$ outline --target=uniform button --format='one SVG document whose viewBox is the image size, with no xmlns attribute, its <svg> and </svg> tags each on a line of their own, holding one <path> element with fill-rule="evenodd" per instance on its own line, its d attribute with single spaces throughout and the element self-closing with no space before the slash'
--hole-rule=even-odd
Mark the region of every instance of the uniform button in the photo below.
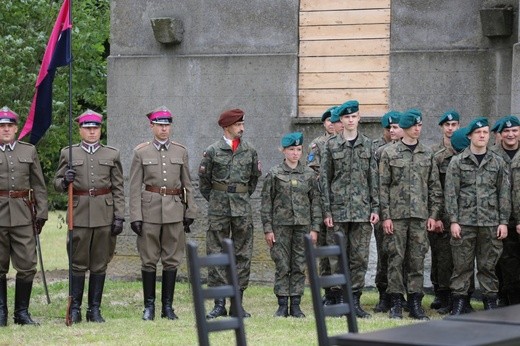
<svg viewBox="0 0 520 346">
<path fill-rule="evenodd" d="M 165 178 L 162 180 L 166 182 L 168 180 Z"/>
<path fill-rule="evenodd" d="M 13 177 L 10 179 L 14 180 L 16 178 Z"/>
<path fill-rule="evenodd" d="M 92 163 L 94 161 L 92 157 L 90 160 Z"/>
<path fill-rule="evenodd" d="M 92 172 L 91 175 L 92 176 L 95 174 Z"/>
<path fill-rule="evenodd" d="M 168 172 L 164 171 L 162 172 L 165 174 Z"/>
<path fill-rule="evenodd" d="M 10 162 L 10 165 L 13 165 L 13 162 Z"/>
<path fill-rule="evenodd" d="M 163 166 L 167 165 L 165 164 L 167 163 L 162 163 Z"/>
<path fill-rule="evenodd" d="M 91 180 L 91 181 L 93 184 L 95 180 Z"/>
</svg>

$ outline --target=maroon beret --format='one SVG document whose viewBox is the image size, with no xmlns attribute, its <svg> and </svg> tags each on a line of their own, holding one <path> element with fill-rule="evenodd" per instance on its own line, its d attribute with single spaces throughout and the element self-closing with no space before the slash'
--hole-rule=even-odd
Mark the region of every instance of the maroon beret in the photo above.
<svg viewBox="0 0 520 346">
<path fill-rule="evenodd" d="M 218 125 L 221 127 L 226 127 L 231 125 L 243 119 L 244 113 L 242 110 L 238 109 L 232 109 L 226 111 L 221 114 L 218 121 Z"/>
</svg>

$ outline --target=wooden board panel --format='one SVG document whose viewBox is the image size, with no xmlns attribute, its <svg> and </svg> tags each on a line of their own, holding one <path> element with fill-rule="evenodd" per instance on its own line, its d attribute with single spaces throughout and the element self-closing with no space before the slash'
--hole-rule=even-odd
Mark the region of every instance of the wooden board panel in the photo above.
<svg viewBox="0 0 520 346">
<path fill-rule="evenodd" d="M 390 0 L 300 0 L 300 11 L 310 11 L 333 10 L 357 9 L 380 8 L 390 8 Z"/>
<path fill-rule="evenodd" d="M 332 104 L 323 104 L 321 105 L 302 105 L 298 107 L 298 117 L 321 117 L 321 116 L 325 110 L 332 106 Z M 360 116 L 381 116 L 387 112 L 388 112 L 388 106 L 385 104 L 376 104 L 372 105 L 360 104 Z"/>
<path fill-rule="evenodd" d="M 309 40 L 354 39 L 390 38 L 390 24 L 368 24 L 366 25 L 345 25 L 323 26 L 309 26 L 300 28 L 300 40 L 306 41 Z"/>
<path fill-rule="evenodd" d="M 318 90 L 310 89 L 299 89 L 299 105 L 333 104 L 340 104 L 350 99 L 355 99 L 364 104 L 388 104 L 388 89 L 385 88 L 381 89 L 316 89 Z"/>
<path fill-rule="evenodd" d="M 346 57 L 300 57 L 299 62 L 299 69 L 300 73 L 313 72 L 351 72 L 374 71 L 389 71 L 389 56 L 348 56 Z"/>
<path fill-rule="evenodd" d="M 389 84 L 389 72 L 363 72 L 361 73 L 300 73 L 299 78 L 299 89 L 323 89 L 330 88 L 328 89 L 349 88 L 388 88 Z"/>
<path fill-rule="evenodd" d="M 390 39 L 369 39 L 367 40 L 338 40 L 316 41 L 300 41 L 300 50 L 299 54 L 301 57 L 312 56 L 343 56 L 376 55 L 388 55 L 390 50 Z"/>
<path fill-rule="evenodd" d="M 390 23 L 390 9 L 377 9 L 375 10 L 335 11 L 304 12 L 300 12 L 300 26 L 336 25 L 370 24 L 386 24 Z"/>
</svg>

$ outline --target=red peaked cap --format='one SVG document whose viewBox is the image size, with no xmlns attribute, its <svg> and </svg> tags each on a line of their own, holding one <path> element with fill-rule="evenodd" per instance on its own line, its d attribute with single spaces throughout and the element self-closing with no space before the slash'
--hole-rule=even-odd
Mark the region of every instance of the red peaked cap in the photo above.
<svg viewBox="0 0 520 346">
<path fill-rule="evenodd" d="M 242 121 L 244 116 L 244 112 L 242 110 L 238 109 L 232 109 L 230 110 L 224 111 L 220 116 L 218 121 L 218 125 L 223 128 L 231 125 L 239 121 Z"/>
</svg>

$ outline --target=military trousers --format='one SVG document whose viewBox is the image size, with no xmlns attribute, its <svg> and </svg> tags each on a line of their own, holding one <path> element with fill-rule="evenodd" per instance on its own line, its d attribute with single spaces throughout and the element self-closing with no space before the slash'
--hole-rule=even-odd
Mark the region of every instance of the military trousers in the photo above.
<svg viewBox="0 0 520 346">
<path fill-rule="evenodd" d="M 161 261 L 164 271 L 171 271 L 175 269 L 179 266 L 183 259 L 185 251 L 185 234 L 182 222 L 169 223 L 165 224 L 159 224 L 143 222 L 143 230 L 142 235 L 137 237 L 137 246 L 140 256 L 142 264 L 142 271 L 155 272 L 157 268 L 157 262 Z"/>
<path fill-rule="evenodd" d="M 206 250 L 208 255 L 223 252 L 222 241 L 225 238 L 229 238 L 233 241 L 235 254 L 238 278 L 240 289 L 244 290 L 248 287 L 250 274 L 251 261 L 253 250 L 253 224 L 251 215 L 237 217 L 213 215 L 209 215 L 209 227 L 206 238 Z M 213 267 L 208 269 L 208 286 L 219 286 L 227 284 L 225 267 Z"/>
<path fill-rule="evenodd" d="M 520 295 L 520 236 L 516 231 L 516 227 L 515 222 L 508 225 L 508 236 L 503 241 L 503 251 L 499 259 L 497 267 L 497 274 L 501 291 L 507 294 Z"/>
<path fill-rule="evenodd" d="M 384 233 L 382 227 L 382 223 L 378 222 L 374 227 L 374 237 L 376 241 L 377 261 L 375 283 L 378 290 L 386 290 L 388 284 L 388 280 L 387 276 L 388 272 L 388 250 L 384 242 Z"/>
<path fill-rule="evenodd" d="M 450 282 L 453 269 L 453 261 L 450 242 L 451 237 L 450 232 L 450 224 L 447 220 L 443 220 L 445 227 L 444 233 L 437 233 L 429 232 L 428 234 L 431 251 L 431 269 L 430 278 L 432 283 L 442 290 L 450 290 Z"/>
<path fill-rule="evenodd" d="M 388 250 L 388 282 L 387 293 L 392 294 L 411 294 L 418 293 L 423 294 L 424 274 L 424 259 L 429 247 L 428 237 L 426 227 L 426 220 L 415 218 L 393 220 L 393 227 L 394 231 L 393 235 L 385 235 L 384 241 Z M 406 272 L 406 288 L 403 273 Z"/>
<path fill-rule="evenodd" d="M 273 246 L 270 250 L 271 257 L 275 264 L 276 269 L 275 274 L 274 293 L 279 296 L 300 296 L 304 294 L 305 276 L 305 265 L 306 267 L 304 244 L 304 235 L 309 233 L 311 226 L 273 226 L 273 231 L 275 238 L 275 242 Z"/>
<path fill-rule="evenodd" d="M 83 276 L 87 270 L 95 274 L 105 274 L 109 260 L 111 240 L 111 225 L 91 228 L 81 227 L 74 227 L 72 234 L 73 243 L 72 246 L 72 270 L 75 275 Z M 68 239 L 70 239 L 71 232 L 68 232 Z M 66 250 L 69 251 L 69 245 Z"/>
<path fill-rule="evenodd" d="M 36 251 L 36 242 L 33 230 L 32 225 L 27 225 L 23 226 L 9 227 L 0 226 L 0 277 L 4 277 L 8 272 L 11 259 L 13 267 L 17 272 L 15 279 L 25 281 L 32 281 L 36 273 L 37 258 Z"/>
<path fill-rule="evenodd" d="M 352 284 L 352 288 L 354 292 L 360 291 L 364 288 L 365 282 L 365 277 L 368 267 L 370 240 L 372 232 L 372 225 L 368 222 L 351 222 L 345 223 L 335 222 L 333 228 L 329 228 L 327 232 L 327 244 L 335 244 L 334 233 L 340 231 L 345 234 L 346 242 L 346 247 Z M 329 260 L 332 273 L 336 273 L 339 269 L 339 265 L 337 257 L 330 257 Z"/>
<path fill-rule="evenodd" d="M 475 259 L 477 264 L 477 278 L 479 282 L 481 291 L 483 295 L 490 295 L 497 294 L 498 290 L 498 280 L 495 272 L 495 268 L 503 248 L 502 240 L 498 240 L 496 234 L 497 230 L 497 226 L 470 226 L 460 225 L 461 229 L 461 239 L 451 239 L 451 243 L 454 268 L 450 283 L 450 287 L 453 293 L 459 295 L 467 295 L 469 290 L 471 277 L 473 276 Z"/>
</svg>

